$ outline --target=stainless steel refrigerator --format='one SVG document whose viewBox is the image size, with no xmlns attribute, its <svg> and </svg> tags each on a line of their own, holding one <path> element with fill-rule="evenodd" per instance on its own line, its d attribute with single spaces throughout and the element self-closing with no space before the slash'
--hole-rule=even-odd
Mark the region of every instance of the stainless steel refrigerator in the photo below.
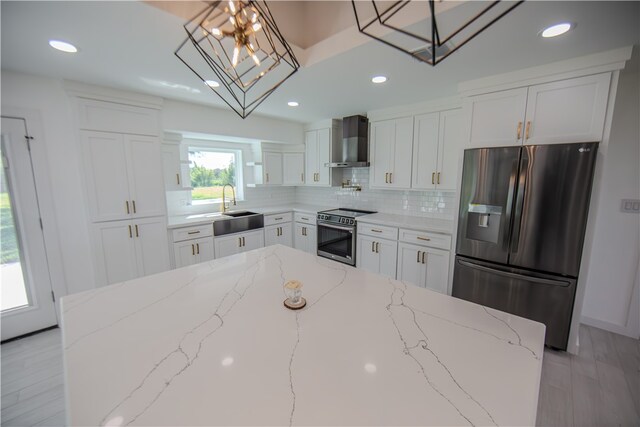
<svg viewBox="0 0 640 427">
<path fill-rule="evenodd" d="M 566 351 L 581 258 L 598 143 L 588 143 L 465 149 L 453 285 L 453 296 L 544 323 L 546 327 L 546 345 Z"/>
</svg>

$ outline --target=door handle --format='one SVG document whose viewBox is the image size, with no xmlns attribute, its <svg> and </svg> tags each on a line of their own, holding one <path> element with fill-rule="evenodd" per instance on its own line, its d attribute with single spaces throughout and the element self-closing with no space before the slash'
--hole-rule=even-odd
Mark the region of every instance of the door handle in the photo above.
<svg viewBox="0 0 640 427">
<path fill-rule="evenodd" d="M 242 241 L 240 237 L 238 237 L 238 247 L 241 247 L 242 245 Z"/>
<path fill-rule="evenodd" d="M 437 172 L 437 176 L 436 183 L 439 184 L 440 184 L 440 177 L 441 173 L 439 172 Z"/>
<path fill-rule="evenodd" d="M 523 122 L 519 121 L 517 127 L 517 140 L 519 140 L 521 139 L 522 123 Z"/>
<path fill-rule="evenodd" d="M 376 242 L 376 247 L 375 252 L 378 253 L 379 253 L 379 242 Z"/>
<path fill-rule="evenodd" d="M 133 212 L 135 215 L 136 211 L 136 205 L 135 200 L 132 200 Z"/>
<path fill-rule="evenodd" d="M 421 251 L 417 251 L 417 263 L 420 263 L 420 257 Z"/>
<path fill-rule="evenodd" d="M 466 267 L 485 272 L 491 273 L 502 276 L 519 280 L 525 280 L 536 283 L 549 285 L 566 287 L 571 285 L 571 282 L 567 281 L 542 278 L 530 276 L 525 275 L 491 268 L 465 261 L 461 260 L 457 262 Z"/>
<path fill-rule="evenodd" d="M 196 246 L 196 253 L 199 254 L 199 243 L 197 243 Z"/>
<path fill-rule="evenodd" d="M 192 248 L 192 254 L 194 257 L 195 253 L 195 248 L 194 244 L 191 244 Z"/>
<path fill-rule="evenodd" d="M 129 202 L 128 200 L 125 202 L 126 206 L 126 213 L 129 214 L 130 214 Z"/>
<path fill-rule="evenodd" d="M 131 225 L 128 225 L 130 239 L 131 238 L 133 237 L 132 233 L 132 229 Z"/>
<path fill-rule="evenodd" d="M 187 233 L 190 235 L 194 234 L 198 234 L 201 232 L 199 231 L 191 231 Z"/>
<path fill-rule="evenodd" d="M 138 226 L 136 223 L 135 228 L 135 233 L 136 237 L 139 237 Z"/>
<path fill-rule="evenodd" d="M 525 138 L 527 141 L 530 137 L 530 133 L 531 121 L 527 121 L 527 123 L 525 133 Z"/>
<path fill-rule="evenodd" d="M 426 252 L 422 252 L 422 256 L 421 259 L 422 257 L 421 261 L 423 261 L 420 263 L 425 264 L 425 256 Z"/>
<path fill-rule="evenodd" d="M 429 238 L 427 238 L 420 236 L 415 237 L 419 240 L 428 241 L 432 240 Z"/>
<path fill-rule="evenodd" d="M 177 183 L 177 185 L 180 185 L 180 175 L 178 172 L 176 175 Z"/>
<path fill-rule="evenodd" d="M 435 185 L 435 172 L 433 172 L 432 175 L 432 185 Z"/>
<path fill-rule="evenodd" d="M 527 177 L 527 172 L 529 160 L 527 148 L 525 146 L 522 150 L 522 158 L 520 168 L 520 173 L 517 185 L 514 217 L 518 219 L 518 223 L 514 220 L 511 239 L 511 252 L 517 253 L 519 244 L 521 227 L 523 219 L 522 216 L 525 192 Z"/>
<path fill-rule="evenodd" d="M 246 246 L 245 239 L 245 237 L 242 237 L 242 245 L 243 247 Z"/>
<path fill-rule="evenodd" d="M 385 183 L 388 183 L 388 173 L 385 173 Z"/>
<path fill-rule="evenodd" d="M 269 182 L 269 173 L 266 173 L 266 182 Z"/>
<path fill-rule="evenodd" d="M 392 184 L 393 182 L 393 174 L 391 173 L 389 173 L 389 183 Z"/>
</svg>

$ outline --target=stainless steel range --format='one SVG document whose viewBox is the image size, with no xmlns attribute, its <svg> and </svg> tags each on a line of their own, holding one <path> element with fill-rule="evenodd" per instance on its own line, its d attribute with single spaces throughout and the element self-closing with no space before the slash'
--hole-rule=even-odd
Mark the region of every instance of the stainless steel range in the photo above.
<svg viewBox="0 0 640 427">
<path fill-rule="evenodd" d="M 356 217 L 374 213 L 373 211 L 367 211 L 352 209 L 335 209 L 317 213 L 317 255 L 351 265 L 355 265 L 356 261 Z"/>
</svg>

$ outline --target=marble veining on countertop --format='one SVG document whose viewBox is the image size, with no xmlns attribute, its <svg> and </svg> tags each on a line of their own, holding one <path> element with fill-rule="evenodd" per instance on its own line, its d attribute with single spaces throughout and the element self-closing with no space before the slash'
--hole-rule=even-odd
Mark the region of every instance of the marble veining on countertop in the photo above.
<svg viewBox="0 0 640 427">
<path fill-rule="evenodd" d="M 544 325 L 360 270 L 286 247 L 277 245 L 69 296 L 62 298 L 62 323 L 69 424 L 74 425 L 534 425 L 535 421 L 543 351 Z M 308 305 L 298 312 L 284 308 L 283 283 L 291 279 L 301 280 Z"/>
<path fill-rule="evenodd" d="M 358 217 L 356 221 L 367 223 L 371 223 L 396 227 L 405 228 L 422 231 L 429 231 L 441 233 L 452 234 L 453 232 L 453 220 L 431 218 L 396 214 L 378 213 Z"/>
<path fill-rule="evenodd" d="M 230 210 L 247 210 L 267 215 L 294 211 L 297 212 L 315 214 L 320 211 L 325 210 L 332 209 L 332 207 L 300 204 L 285 205 L 258 207 L 234 207 Z M 191 214 L 186 215 L 170 216 L 168 218 L 167 226 L 169 229 L 187 226 L 206 225 L 224 218 L 220 212 L 213 213 Z"/>
</svg>

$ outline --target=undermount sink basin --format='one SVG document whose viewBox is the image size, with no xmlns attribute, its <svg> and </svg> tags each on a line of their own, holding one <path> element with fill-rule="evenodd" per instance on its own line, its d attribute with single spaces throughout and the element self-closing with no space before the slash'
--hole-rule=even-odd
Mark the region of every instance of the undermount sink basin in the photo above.
<svg viewBox="0 0 640 427">
<path fill-rule="evenodd" d="M 264 224 L 264 218 L 263 214 L 259 214 L 254 212 L 242 211 L 236 212 L 228 212 L 224 214 L 222 218 L 213 222 L 214 235 L 217 236 L 242 232 L 256 229 L 263 228 Z"/>
<path fill-rule="evenodd" d="M 244 217 L 254 215 L 259 215 L 258 213 L 247 211 L 237 211 L 233 212 L 227 212 L 222 215 L 227 216 L 228 216 L 236 218 L 240 217 Z"/>
</svg>

